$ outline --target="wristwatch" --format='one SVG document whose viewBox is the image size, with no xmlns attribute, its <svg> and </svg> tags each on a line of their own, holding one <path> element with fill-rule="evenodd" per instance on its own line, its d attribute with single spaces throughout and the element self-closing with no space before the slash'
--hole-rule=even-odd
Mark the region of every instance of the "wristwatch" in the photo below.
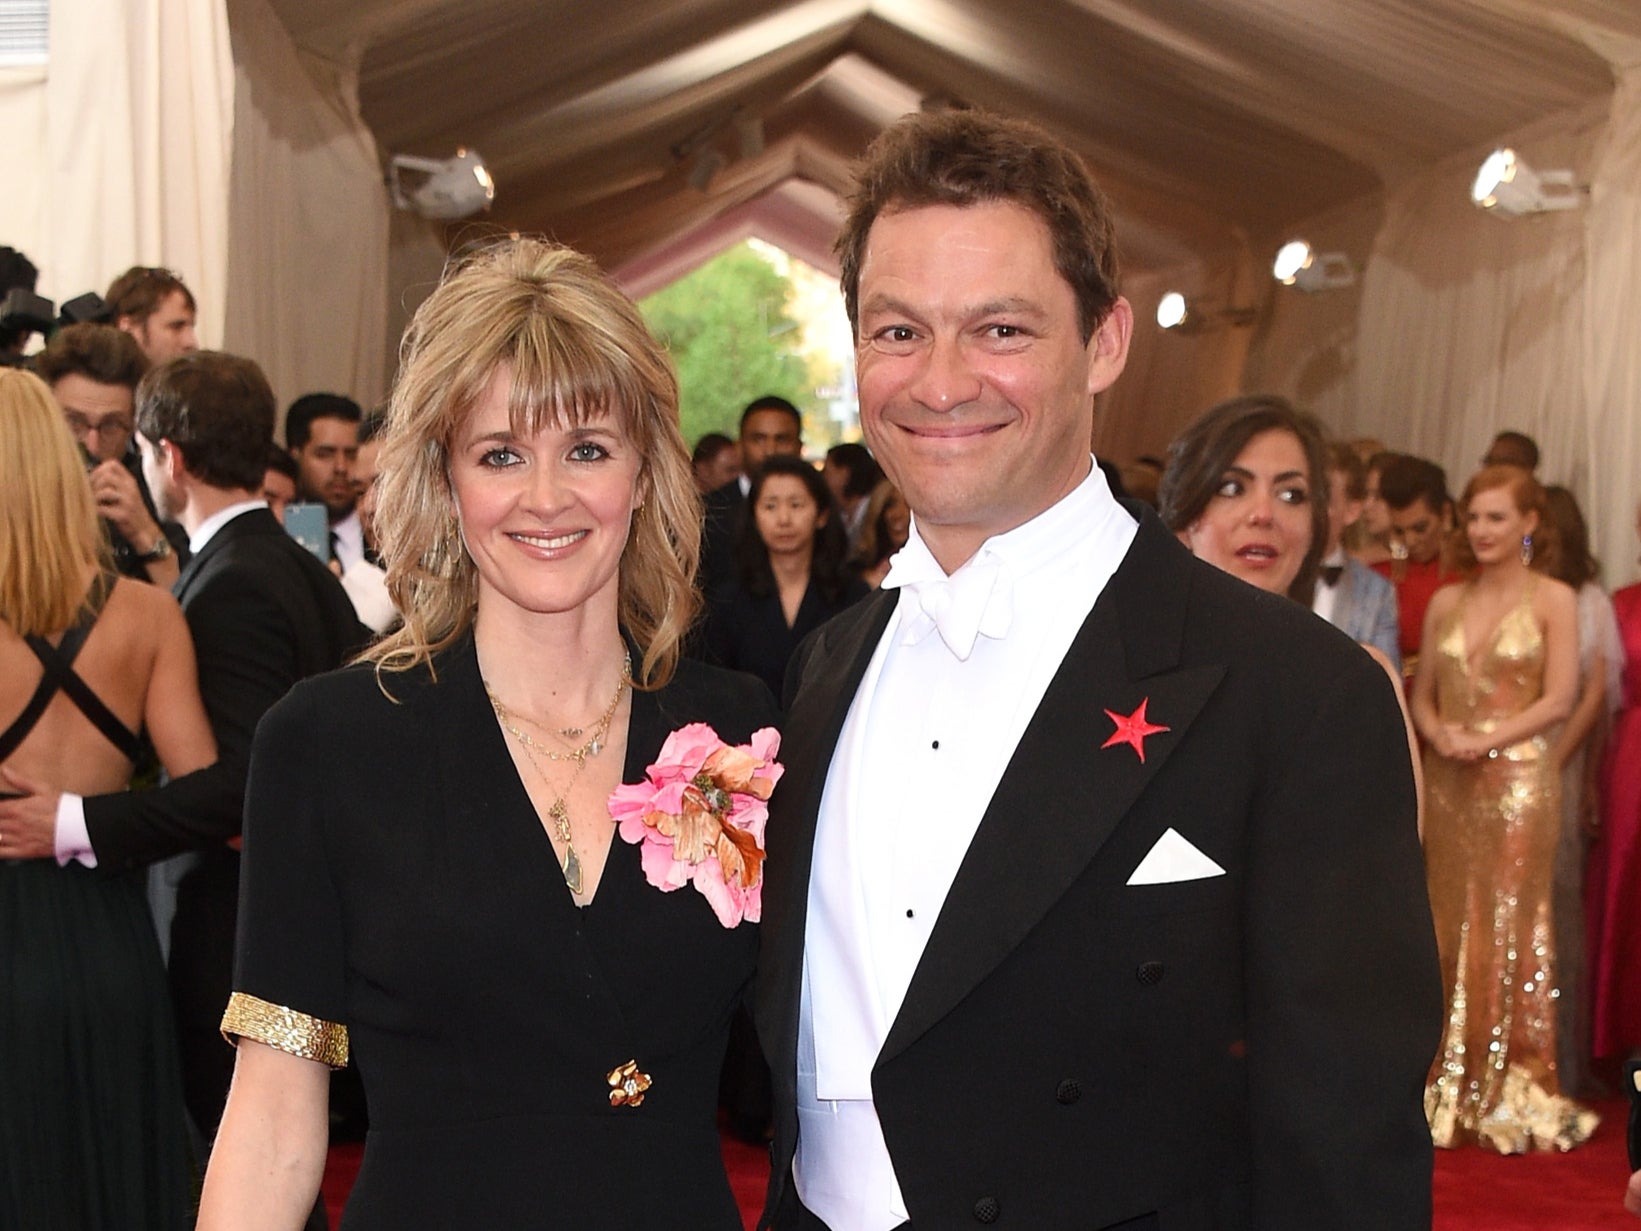
<svg viewBox="0 0 1641 1231">
<path fill-rule="evenodd" d="M 153 563 L 165 560 L 173 554 L 173 548 L 163 532 L 158 533 L 155 543 L 148 551 L 136 553 L 136 559 L 143 563 Z"/>
</svg>

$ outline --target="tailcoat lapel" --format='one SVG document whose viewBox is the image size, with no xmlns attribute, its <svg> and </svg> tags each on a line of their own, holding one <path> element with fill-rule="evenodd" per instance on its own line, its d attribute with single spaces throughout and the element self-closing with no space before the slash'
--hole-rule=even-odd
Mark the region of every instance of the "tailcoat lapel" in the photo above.
<svg viewBox="0 0 1641 1231">
<path fill-rule="evenodd" d="M 878 1061 L 895 1056 L 955 1006 L 1009 954 L 1081 874 L 1150 780 L 1165 765 L 1223 676 L 1221 665 L 1180 666 L 1181 637 L 1194 560 L 1148 511 L 1132 547 L 1090 613 L 1021 739 L 960 867 Z M 1150 721 L 1170 728 L 1144 740 L 1144 761 L 1127 743 L 1101 748 L 1116 727 L 1105 711 L 1129 716 L 1144 700 Z"/>
</svg>

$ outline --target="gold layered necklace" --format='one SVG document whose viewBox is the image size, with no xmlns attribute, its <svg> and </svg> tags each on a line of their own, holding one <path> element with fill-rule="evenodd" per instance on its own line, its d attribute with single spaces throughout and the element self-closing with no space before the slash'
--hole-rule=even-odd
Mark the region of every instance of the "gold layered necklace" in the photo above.
<svg viewBox="0 0 1641 1231">
<path fill-rule="evenodd" d="M 624 657 L 621 673 L 610 703 L 590 727 L 549 728 L 542 724 L 535 724 L 564 740 L 581 742 L 563 751 L 544 746 L 520 727 L 518 718 L 496 696 L 485 680 L 485 690 L 500 724 L 518 743 L 537 776 L 554 797 L 546 814 L 565 850 L 561 868 L 566 883 L 573 895 L 581 895 L 583 879 L 581 862 L 573 845 L 570 821 L 566 800 L 584 770 L 589 759 L 598 755 L 606 745 L 610 726 L 630 679 L 631 660 L 629 652 Z M 537 758 L 538 753 L 551 761 L 573 763 L 574 767 L 562 789 L 557 788 Z"/>
</svg>

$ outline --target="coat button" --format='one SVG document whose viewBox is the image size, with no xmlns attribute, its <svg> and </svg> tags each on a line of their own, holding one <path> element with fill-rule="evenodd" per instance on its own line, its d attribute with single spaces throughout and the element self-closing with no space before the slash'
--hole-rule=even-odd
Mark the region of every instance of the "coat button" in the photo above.
<svg viewBox="0 0 1641 1231">
<path fill-rule="evenodd" d="M 1081 1098 L 1082 1089 L 1079 1080 L 1068 1078 L 1060 1082 L 1056 1089 L 1055 1097 L 1060 1104 L 1067 1105 L 1074 1104 Z"/>
<path fill-rule="evenodd" d="M 983 1197 L 974 1203 L 973 1212 L 975 1219 L 984 1224 L 994 1223 L 1000 1215 L 1000 1206 L 997 1200 L 991 1197 Z"/>
<path fill-rule="evenodd" d="M 1145 986 L 1153 986 L 1161 981 L 1165 972 L 1164 964 L 1159 961 L 1145 961 L 1138 966 L 1135 973 L 1139 983 Z"/>
</svg>

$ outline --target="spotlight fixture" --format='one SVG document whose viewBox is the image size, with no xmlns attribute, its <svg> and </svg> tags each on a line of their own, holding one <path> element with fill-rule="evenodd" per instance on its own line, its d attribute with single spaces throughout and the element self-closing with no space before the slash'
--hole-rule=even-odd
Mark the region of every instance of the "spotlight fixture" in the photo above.
<svg viewBox="0 0 1641 1231">
<path fill-rule="evenodd" d="M 718 148 L 709 145 L 700 149 L 695 156 L 688 175 L 689 186 L 699 193 L 707 193 L 713 179 L 728 165 L 728 159 Z"/>
<path fill-rule="evenodd" d="M 1501 216 L 1512 217 L 1535 213 L 1576 208 L 1581 202 L 1584 192 L 1575 182 L 1573 172 L 1569 170 L 1534 171 L 1511 148 L 1501 148 L 1492 152 L 1482 163 L 1471 190 L 1472 201 L 1479 207 Z"/>
<path fill-rule="evenodd" d="M 1162 329 L 1185 334 L 1201 333 L 1220 325 L 1245 326 L 1252 324 L 1256 314 L 1253 308 L 1226 308 L 1211 310 L 1191 305 L 1181 292 L 1171 291 L 1163 295 L 1159 302 L 1156 314 L 1157 323 Z"/>
<path fill-rule="evenodd" d="M 1163 295 L 1156 310 L 1156 318 L 1158 326 L 1168 331 L 1180 327 L 1188 320 L 1189 314 L 1184 294 L 1176 291 L 1170 291 Z"/>
<path fill-rule="evenodd" d="M 453 220 L 464 218 L 490 206 L 495 194 L 494 182 L 481 156 L 465 148 L 458 148 L 456 155 L 448 159 L 436 159 L 397 154 L 390 159 L 389 184 L 393 203 L 398 208 L 413 211 L 428 219 Z M 400 176 L 406 171 L 426 175 L 418 185 L 407 188 Z"/>
<path fill-rule="evenodd" d="M 1347 255 L 1338 252 L 1318 253 L 1304 240 L 1295 239 L 1284 245 L 1277 254 L 1272 267 L 1273 276 L 1281 285 L 1292 286 L 1309 293 L 1345 288 L 1355 284 L 1356 272 Z"/>
</svg>

